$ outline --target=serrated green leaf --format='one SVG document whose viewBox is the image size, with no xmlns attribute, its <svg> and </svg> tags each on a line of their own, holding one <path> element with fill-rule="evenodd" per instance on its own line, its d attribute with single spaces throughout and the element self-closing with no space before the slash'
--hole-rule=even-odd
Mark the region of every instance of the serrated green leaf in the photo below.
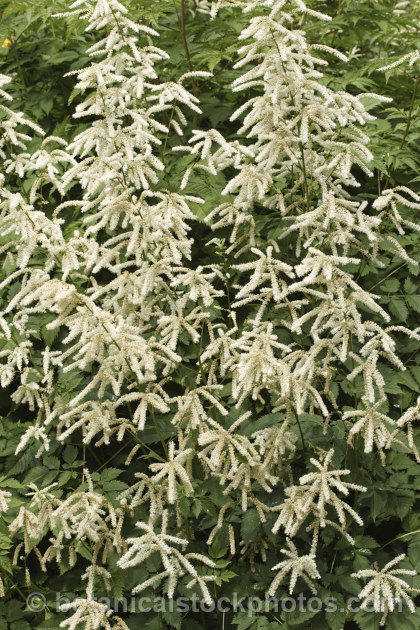
<svg viewBox="0 0 420 630">
<path fill-rule="evenodd" d="M 373 549 L 379 547 L 379 544 L 370 536 L 361 535 L 355 537 L 355 547 L 358 548 L 362 548 Z"/>
<path fill-rule="evenodd" d="M 408 310 L 403 300 L 399 299 L 392 299 L 389 303 L 388 307 L 390 312 L 399 321 L 406 321 L 408 314 Z"/>
<path fill-rule="evenodd" d="M 120 469 L 113 468 L 109 467 L 111 468 L 105 468 L 101 473 L 101 483 L 107 483 L 117 478 L 123 471 Z"/>
<path fill-rule="evenodd" d="M 247 543 L 251 542 L 256 536 L 260 529 L 260 522 L 258 514 L 255 508 L 249 508 L 245 513 L 242 518 L 241 527 L 241 537 L 244 542 Z"/>
<path fill-rule="evenodd" d="M 420 313 L 420 295 L 409 295 L 405 298 L 409 306 L 414 309 L 417 313 Z"/>
</svg>

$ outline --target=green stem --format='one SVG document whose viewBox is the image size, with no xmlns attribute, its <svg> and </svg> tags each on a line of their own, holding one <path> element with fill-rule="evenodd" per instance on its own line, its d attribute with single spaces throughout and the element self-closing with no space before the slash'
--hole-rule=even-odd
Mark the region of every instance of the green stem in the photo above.
<svg viewBox="0 0 420 630">
<path fill-rule="evenodd" d="M 221 68 L 208 79 L 198 86 L 197 91 L 199 91 L 228 67 L 233 62 L 229 59 Z"/>
<path fill-rule="evenodd" d="M 191 72 L 193 71 L 189 49 L 187 40 L 186 36 L 185 15 L 185 0 L 181 0 L 180 28 L 180 33 L 182 38 L 189 70 Z M 192 81 L 194 92 L 196 91 L 196 85 L 193 77 Z"/>
<path fill-rule="evenodd" d="M 99 458 L 94 451 L 90 445 L 86 445 L 87 448 L 89 452 L 96 461 L 97 464 L 100 465 L 101 465 L 101 462 Z"/>
<path fill-rule="evenodd" d="M 410 105 L 408 116 L 406 127 L 404 132 L 403 137 L 399 146 L 400 151 L 403 147 L 405 142 L 410 128 L 412 115 L 415 101 L 417 92 L 418 85 L 420 77 L 417 77 L 414 88 Z"/>
<path fill-rule="evenodd" d="M 337 549 L 336 549 L 332 562 L 330 569 L 330 576 L 332 573 L 333 569 L 337 556 L 339 550 Z M 351 517 L 344 529 L 344 532 L 347 531 L 347 530 L 354 519 L 352 518 Z"/>
<path fill-rule="evenodd" d="M 131 442 L 131 440 L 125 444 L 119 449 L 103 464 L 94 472 L 99 472 L 112 461 L 118 456 L 118 454 L 122 452 Z"/>
<path fill-rule="evenodd" d="M 389 545 L 390 544 L 396 541 L 406 537 L 410 535 L 414 535 L 415 534 L 420 533 L 420 529 L 413 531 L 401 535 L 396 537 L 383 545 L 381 548 L 382 549 Z"/>
<path fill-rule="evenodd" d="M 375 287 L 379 285 L 383 282 L 388 278 L 394 274 L 407 264 L 408 263 L 404 263 L 395 269 L 386 276 L 379 281 L 371 287 L 368 290 L 368 292 L 372 291 Z"/>
<path fill-rule="evenodd" d="M 420 77 L 418 76 L 416 79 L 412 96 L 410 103 L 407 121 L 403 136 L 399 146 L 399 150 L 401 150 L 405 144 L 408 133 L 411 125 L 411 121 L 415 102 L 416 98 L 419 81 Z M 393 164 L 389 170 L 386 185 L 384 186 L 385 190 L 388 186 L 391 178 L 391 175 L 394 170 L 394 166 Z"/>
<path fill-rule="evenodd" d="M 166 459 L 168 458 L 168 449 L 156 420 L 153 407 L 151 405 L 151 412 L 152 420 L 160 440 L 165 453 Z"/>
<path fill-rule="evenodd" d="M 15 43 L 13 43 L 11 47 L 13 51 L 14 56 L 16 60 L 17 67 L 18 73 L 22 83 L 24 90 L 25 88 L 26 91 L 27 87 L 26 83 L 21 64 L 15 45 Z"/>
<path fill-rule="evenodd" d="M 191 58 L 186 35 L 185 16 L 185 0 L 181 0 L 180 28 L 180 32 L 184 47 L 188 66 L 189 72 L 193 72 Z M 197 128 L 197 114 L 194 110 L 193 115 L 193 128 Z M 197 86 L 194 77 L 192 77 L 192 87 L 195 95 L 197 91 Z"/>
<path fill-rule="evenodd" d="M 166 461 L 150 447 L 146 444 L 140 440 L 136 434 L 130 431 L 128 432 L 130 433 L 134 439 L 143 449 L 147 449 L 150 453 L 154 455 L 158 461 L 159 461 L 163 463 Z"/>
<path fill-rule="evenodd" d="M 305 451 L 306 449 L 306 444 L 304 438 L 303 432 L 298 415 L 298 414 L 295 413 L 296 420 L 297 422 L 301 437 L 302 442 L 302 446 Z"/>
<path fill-rule="evenodd" d="M 303 178 L 303 190 L 306 203 L 307 210 L 309 213 L 310 207 L 309 192 L 308 185 L 306 167 L 304 152 L 304 150 L 302 142 L 299 142 L 299 148 L 300 146 L 302 164 Z"/>
</svg>

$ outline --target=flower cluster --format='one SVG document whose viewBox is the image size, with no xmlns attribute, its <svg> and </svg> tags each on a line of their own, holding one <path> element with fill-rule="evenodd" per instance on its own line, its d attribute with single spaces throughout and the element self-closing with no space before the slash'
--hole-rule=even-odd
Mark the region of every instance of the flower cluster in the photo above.
<svg viewBox="0 0 420 630">
<path fill-rule="evenodd" d="M 367 487 L 341 478 L 352 474 L 337 449 L 317 449 L 295 484 L 294 457 L 306 444 L 299 420 L 307 414 L 318 418 L 319 432 L 339 417 L 349 448 L 359 439 L 367 455 L 377 451 L 384 466 L 388 450 L 398 448 L 420 460 L 411 425 L 420 415 L 420 400 L 397 419 L 388 402 L 384 370 L 390 365 L 402 373 L 407 368 L 397 354 L 398 334 L 420 342 L 420 331 L 393 325 L 378 296 L 363 287 L 353 270 L 364 262 L 383 269 L 383 253 L 391 252 L 408 264 L 417 265 L 397 238 L 419 227 L 405 218 L 402 208 L 420 209 L 420 197 L 404 185 L 386 189 L 370 204 L 351 193 L 360 187 L 357 173 L 370 178 L 373 158 L 365 128 L 374 118 L 363 105 L 366 97 L 386 102 L 385 96 L 334 91 L 324 79 L 325 55 L 345 56 L 330 47 L 310 43 L 301 27 L 303 18 L 329 20 L 300 0 L 195 2 L 194 12 L 213 17 L 226 6 L 242 8 L 247 22 L 240 35 L 234 94 L 251 93 L 229 118 L 232 123 L 241 119 L 236 140 L 227 140 L 220 131 L 195 129 L 185 138 L 191 112 L 196 123 L 201 113 L 194 81 L 211 73 L 186 71 L 176 82 L 161 80 L 171 56 L 153 43 L 159 34 L 148 25 L 134 23 L 119 0 L 76 0 L 61 17 L 81 18 L 94 43 L 88 48 L 89 66 L 72 72 L 81 99 L 73 116 L 86 124 L 69 144 L 57 136 L 45 137 L 31 154 L 31 133 L 43 135 L 42 129 L 2 103 L 0 152 L 6 169 L 0 180 L 0 231 L 7 275 L 0 286 L 11 297 L 0 314 L 0 384 L 13 389 L 12 402 L 29 408 L 30 420 L 19 436 L 15 455 L 36 443 L 36 457 L 79 436 L 85 458 L 86 448 L 130 445 L 123 485 L 111 499 L 85 467 L 81 485 L 65 496 L 56 481 L 40 489 L 34 484 L 8 528 L 20 540 L 14 551 L 15 566 L 24 558 L 26 583 L 32 579 L 25 558 L 32 553 L 44 572 L 51 561 L 75 567 L 79 557 L 89 562 L 82 576 L 86 594 L 61 608 L 73 613 L 60 627 L 125 630 L 125 622 L 94 600 L 94 588 L 113 589 L 107 558 L 114 556 L 119 572 L 138 567 L 145 572 L 131 592 L 138 593 L 162 583 L 170 599 L 178 588 L 197 588 L 208 604 L 217 565 L 190 536 L 188 518 L 181 507 L 190 498 L 200 512 L 202 495 L 196 495 L 197 479 L 214 482 L 220 492 L 218 511 L 208 515 L 208 547 L 223 531 L 232 556 L 267 559 L 268 537 L 249 540 L 224 518 L 234 505 L 245 519 L 253 508 L 262 524 L 272 517 L 271 534 L 284 530 L 288 546 L 269 590 L 272 596 L 290 573 L 289 594 L 300 580 L 316 593 L 320 536 L 328 529 L 352 544 L 351 525 L 363 525 L 356 499 Z M 219 204 L 206 216 L 206 223 L 225 235 L 219 241 L 235 275 L 233 282 L 222 264 L 194 264 L 194 207 L 205 200 L 183 192 L 196 174 L 209 178 L 228 173 Z M 400 555 L 380 570 L 360 570 L 354 577 L 373 578 L 360 593 L 361 598 L 385 596 L 388 612 L 401 597 L 412 610 L 409 585 L 396 576 L 413 572 L 393 569 Z M 186 143 L 174 148 L 188 157 L 180 186 L 175 190 L 168 177 L 167 140 L 171 132 Z M 267 240 L 258 234 L 254 208 L 271 210 L 279 224 L 278 237 Z M 338 405 L 337 373 L 342 386 L 359 391 L 354 407 Z M 12 494 L 1 489 L 0 511 L 7 512 Z M 50 190 L 53 208 L 43 212 L 45 186 Z M 310 544 L 307 554 L 298 553 L 297 534 Z M 151 428 L 161 443 L 154 451 L 147 436 Z M 418 59 L 411 53 L 387 68 Z M 39 350 L 40 333 L 32 322 L 42 322 L 43 349 Z M 77 217 L 78 229 L 68 230 L 72 213 Z M 137 536 L 126 535 L 132 524 L 143 533 Z M 184 363 L 185 356 L 196 362 L 196 371 Z M 161 568 L 148 571 L 153 557 Z M 0 75 L 0 89 L 9 81 Z"/>
</svg>

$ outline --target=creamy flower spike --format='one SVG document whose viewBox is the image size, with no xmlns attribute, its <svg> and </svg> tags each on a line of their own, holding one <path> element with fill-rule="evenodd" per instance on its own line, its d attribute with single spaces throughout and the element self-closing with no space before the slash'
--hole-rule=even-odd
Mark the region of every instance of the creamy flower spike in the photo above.
<svg viewBox="0 0 420 630">
<path fill-rule="evenodd" d="M 0 317 L 0 386 L 15 386 L 11 401 L 29 408 L 32 420 L 21 429 L 16 455 L 37 441 L 37 458 L 51 448 L 51 443 L 72 441 L 79 431 L 84 449 L 124 442 L 127 483 L 109 499 L 101 475 L 81 468 L 82 485 L 66 494 L 65 487 L 30 485 L 27 500 L 9 525 L 10 534 L 23 536 L 15 548 L 13 563 L 36 559 L 44 572 L 49 562 L 65 562 L 72 568 L 83 557 L 84 597 L 61 606 L 70 616 L 59 627 L 114 630 L 127 630 L 126 623 L 93 598 L 96 586 L 109 591 L 112 580 L 108 557 L 125 573 L 155 555 L 161 565 L 135 583 L 133 595 L 162 583 L 170 599 L 178 588 L 197 587 L 206 603 L 212 603 L 208 583 L 216 580 L 216 562 L 187 548 L 189 522 L 179 507 L 187 496 L 202 510 L 194 475 L 221 487 L 216 511 L 209 514 L 208 546 L 221 534 L 232 555 L 267 558 L 268 537 L 237 541 L 234 525 L 224 521 L 229 510 L 255 509 L 261 524 L 276 516 L 270 524 L 274 536 L 282 529 L 288 540 L 269 590 L 272 596 L 288 575 L 290 595 L 301 578 L 313 593 L 320 576 L 316 563 L 320 533 L 327 528 L 354 545 L 350 524 L 364 525 L 350 494 L 366 492 L 366 487 L 349 481 L 350 469 L 334 467 L 341 452 L 307 445 L 298 419 L 304 414 L 322 414 L 325 428 L 335 413 L 342 423 L 349 446 L 360 436 L 366 456 L 378 450 L 382 463 L 393 444 L 419 459 L 412 423 L 420 417 L 420 399 L 396 420 L 390 417 L 383 366 L 406 370 L 397 353 L 396 334 L 420 341 L 420 331 L 389 325 L 390 318 L 377 296 L 360 285 L 353 271 L 363 261 L 383 268 L 380 253 L 389 252 L 410 264 L 417 264 L 392 234 L 382 232 L 387 220 L 400 235 L 419 227 L 404 218 L 401 208 L 420 209 L 420 197 L 404 185 L 384 190 L 372 204 L 351 198 L 358 186 L 357 171 L 372 176 L 372 155 L 364 128 L 373 118 L 362 103 L 365 97 L 388 101 L 376 95 L 336 92 L 323 82 L 324 55 L 344 56 L 330 47 L 309 43 L 300 18 L 330 19 L 297 0 L 196 2 L 197 11 L 214 16 L 225 7 L 241 7 L 248 22 L 241 32 L 233 91 L 238 96 L 252 89 L 229 119 L 239 126 L 238 139 L 228 141 L 218 129 L 196 129 L 178 150 L 190 155 L 178 190 L 168 190 L 165 153 L 170 132 L 182 137 L 190 115 L 200 123 L 199 90 L 192 95 L 187 88 L 189 80 L 210 75 L 205 72 L 186 72 L 176 81 L 162 81 L 160 72 L 170 55 L 153 43 L 159 34 L 147 25 L 136 25 L 118 0 L 76 0 L 63 15 L 78 16 L 95 37 L 87 67 L 70 72 L 83 99 L 76 108 L 75 120 L 90 122 L 68 145 L 59 137 L 44 138 L 32 156 L 28 147 L 34 133 L 44 135 L 40 128 L 2 103 L 0 153 L 6 169 L 0 177 L 0 231 L 7 272 L 0 290 L 14 289 Z M 221 238 L 210 241 L 223 252 L 225 265 L 207 265 L 194 257 L 193 205 L 206 200 L 182 192 L 197 173 L 211 179 L 224 170 L 229 176 L 206 220 L 213 230 L 223 230 Z M 369 597 L 384 595 L 388 612 L 401 597 L 412 608 L 409 585 L 399 577 L 412 571 L 393 569 L 400 555 L 381 570 L 361 570 L 354 576 L 371 579 L 360 594 L 365 608 Z M 342 374 L 345 386 L 359 386 L 356 408 L 341 408 L 337 402 L 336 373 Z M 310 470 L 293 481 L 293 458 L 301 450 L 315 449 Z M 42 186 L 61 196 L 77 190 L 48 214 L 43 211 Z M 269 209 L 279 225 L 266 240 L 255 208 Z M 25 196 L 6 184 L 9 176 L 19 181 L 31 177 Z M 43 318 L 43 351 L 38 352 L 40 335 L 32 326 L 33 316 Z M 301 555 L 292 539 L 303 532 L 309 548 Z M 12 493 L 0 490 L 0 511 L 8 511 Z M 140 534 L 126 538 L 127 520 L 134 519 Z M 414 64 L 418 55 L 411 53 L 389 65 Z M 160 438 L 159 454 L 149 444 L 150 429 Z M 12 100 L 3 87 L 10 79 L 0 74 L 0 98 Z M 259 425 L 261 404 L 274 423 Z M 68 233 L 68 216 L 78 214 L 77 228 Z M 77 384 L 68 390 L 62 385 L 68 378 Z M 37 548 L 47 531 L 50 543 Z"/>
</svg>

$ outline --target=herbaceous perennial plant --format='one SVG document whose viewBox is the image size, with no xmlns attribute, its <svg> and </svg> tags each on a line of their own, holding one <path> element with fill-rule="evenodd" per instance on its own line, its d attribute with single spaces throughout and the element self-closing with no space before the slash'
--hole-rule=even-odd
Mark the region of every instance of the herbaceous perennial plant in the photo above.
<svg viewBox="0 0 420 630">
<path fill-rule="evenodd" d="M 2 579 L 9 589 L 22 573 L 25 592 L 53 588 L 43 577 L 35 589 L 32 574 L 72 574 L 75 589 L 52 622 L 69 629 L 160 627 L 156 616 L 124 615 L 99 602 L 99 595 L 163 594 L 168 598 L 196 593 L 209 605 L 223 581 L 240 589 L 253 582 L 251 595 L 284 596 L 305 588 L 309 593 L 353 593 L 368 612 L 383 625 L 399 602 L 408 618 L 414 611 L 412 569 L 395 568 L 404 558 L 358 554 L 354 565 L 355 548 L 376 547 L 372 536 L 361 536 L 369 502 L 369 461 L 381 476 L 390 454 L 403 454 L 411 466 L 420 461 L 413 425 L 420 415 L 420 399 L 402 412 L 391 403 L 385 369 L 407 370 L 398 353 L 398 343 L 420 340 L 420 331 L 392 324 L 377 295 L 359 283 L 361 265 L 385 268 L 388 254 L 417 266 L 397 237 L 419 227 L 406 217 L 420 208 L 420 197 L 408 187 L 385 188 L 375 200 L 360 200 L 358 179 L 373 176 L 366 126 L 373 118 L 363 103 L 389 101 L 383 96 L 333 91 L 323 75 L 327 56 L 346 57 L 329 46 L 309 43 L 302 25 L 305 18 L 324 21 L 330 18 L 297 0 L 199 2 L 197 12 L 212 17 L 236 11 L 245 25 L 240 33 L 232 89 L 242 102 L 231 114 L 233 138 L 200 126 L 201 108 L 195 87 L 212 76 L 209 72 L 186 71 L 176 82 L 163 80 L 171 57 L 159 47 L 156 29 L 132 21 L 126 8 L 116 0 L 78 0 L 56 19 L 77 16 L 87 26 L 89 65 L 72 73 L 82 99 L 73 116 L 87 125 L 68 143 L 58 136 L 44 137 L 33 153 L 28 145 L 44 131 L 8 106 L 7 77 L 1 75 L 2 120 L 1 233 L 4 264 L 0 378 L 21 415 L 14 453 L 43 459 L 64 452 L 64 461 L 80 466 L 80 475 L 50 476 L 47 483 L 3 484 L 0 502 L 14 546 L 12 566 Z M 219 202 L 206 217 L 209 246 L 219 258 L 218 264 L 198 260 L 194 238 L 197 206 L 207 199 L 186 192 L 193 181 L 217 181 L 225 173 Z M 316 610 L 296 621 L 267 612 L 245 625 L 342 628 L 352 612 L 345 608 L 315 627 Z M 170 135 L 176 135 L 178 163 L 186 165 L 179 184 L 173 182 L 165 151 Z M 258 228 L 255 209 L 263 207 L 275 218 L 276 234 L 267 239 Z M 96 458 L 98 448 L 112 460 L 122 449 L 126 468 L 116 469 Z M 249 568 L 243 581 L 225 566 L 241 563 Z M 45 190 L 62 197 L 51 209 Z M 329 545 L 337 545 L 331 565 L 325 563 Z M 182 628 L 184 622 L 175 617 L 165 622 Z M 400 63 L 418 63 L 414 53 Z M 187 137 L 192 117 L 197 128 Z"/>
</svg>

